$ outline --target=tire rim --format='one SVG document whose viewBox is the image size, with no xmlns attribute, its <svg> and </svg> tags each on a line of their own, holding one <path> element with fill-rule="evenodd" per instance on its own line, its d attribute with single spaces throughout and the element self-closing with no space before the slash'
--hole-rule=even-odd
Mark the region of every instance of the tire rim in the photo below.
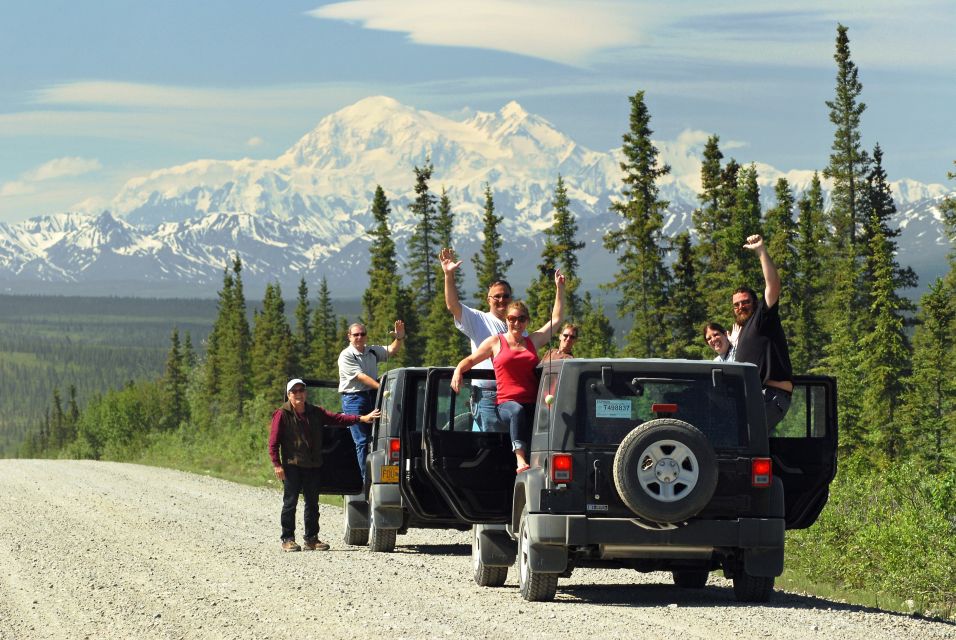
<svg viewBox="0 0 956 640">
<path fill-rule="evenodd" d="M 674 440 L 660 440 L 648 446 L 640 455 L 637 467 L 637 476 L 640 486 L 647 495 L 658 501 L 667 503 L 676 502 L 687 497 L 697 485 L 700 473 L 697 457 L 690 448 L 681 442 Z"/>
</svg>

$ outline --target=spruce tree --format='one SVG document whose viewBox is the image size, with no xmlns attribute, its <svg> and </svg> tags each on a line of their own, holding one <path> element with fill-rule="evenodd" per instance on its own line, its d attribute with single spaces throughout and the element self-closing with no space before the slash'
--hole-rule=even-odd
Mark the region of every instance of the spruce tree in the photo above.
<svg viewBox="0 0 956 640">
<path fill-rule="evenodd" d="M 824 345 L 827 341 L 823 329 L 819 310 L 824 307 L 823 298 L 829 288 L 825 283 L 829 279 L 824 269 L 827 238 L 824 220 L 824 199 L 819 175 L 815 173 L 809 187 L 798 202 L 799 214 L 796 231 L 794 268 L 787 287 L 791 321 L 787 327 L 792 366 L 795 372 L 810 372 L 816 369 L 823 358 Z"/>
<path fill-rule="evenodd" d="M 495 207 L 490 185 L 485 184 L 485 200 L 483 218 L 483 240 L 480 251 L 472 256 L 472 262 L 475 269 L 477 284 L 477 288 L 474 298 L 479 309 L 485 302 L 488 289 L 495 280 L 507 280 L 507 271 L 513 263 L 513 259 L 501 260 L 500 251 L 503 242 L 497 226 L 503 221 L 503 217 L 495 215 Z"/>
<path fill-rule="evenodd" d="M 468 352 L 468 343 L 464 335 L 454 327 L 454 317 L 446 309 L 443 295 L 436 295 L 428 301 L 426 325 L 429 328 L 427 332 L 418 332 L 426 334 L 424 352 L 422 363 L 426 366 L 447 366 L 457 364 Z M 443 188 L 439 201 L 436 219 L 436 239 L 440 247 L 453 247 L 454 216 L 448 192 Z M 460 292 L 463 278 L 459 268 L 454 274 L 456 287 Z M 444 274 L 439 262 L 437 266 L 436 277 L 443 282 Z"/>
<path fill-rule="evenodd" d="M 792 302 L 794 297 L 794 288 L 798 286 L 796 279 L 797 253 L 797 227 L 793 216 L 795 201 L 789 183 L 785 178 L 779 178 L 775 186 L 775 205 L 766 211 L 763 227 L 768 252 L 772 257 L 783 285 L 782 295 L 778 303 L 781 320 L 788 337 L 793 336 L 796 320 L 793 314 Z"/>
<path fill-rule="evenodd" d="M 755 164 L 741 168 L 737 177 L 737 191 L 731 221 L 727 228 L 729 232 L 725 237 L 727 250 L 732 252 L 731 284 L 750 286 L 756 290 L 762 288 L 757 284 L 763 282 L 761 267 L 751 252 L 742 247 L 747 237 L 754 234 L 762 234 L 760 195 Z"/>
<path fill-rule="evenodd" d="M 251 397 L 251 334 L 246 313 L 246 306 L 241 277 L 242 263 L 237 255 L 233 262 L 231 271 L 226 269 L 223 286 L 219 293 L 218 313 L 211 332 L 207 351 L 206 372 L 207 397 L 219 412 L 242 415 L 244 402 Z"/>
<path fill-rule="evenodd" d="M 868 441 L 891 460 L 900 458 L 904 447 L 901 420 L 898 414 L 899 403 L 903 390 L 903 379 L 907 376 L 910 359 L 910 348 L 904 328 L 904 312 L 911 307 L 896 294 L 896 265 L 891 242 L 884 236 L 876 213 L 871 213 L 870 225 L 873 230 L 869 252 L 872 257 L 872 282 L 869 289 L 871 329 L 863 334 L 860 341 L 862 386 L 864 390 L 862 400 L 861 423 L 868 432 Z"/>
<path fill-rule="evenodd" d="M 375 192 L 372 205 L 372 211 L 376 226 L 369 233 L 372 239 L 370 249 L 369 284 L 363 296 L 364 323 L 367 329 L 369 338 L 368 344 L 390 344 L 393 338 L 394 323 L 398 318 L 405 321 L 409 340 L 394 358 L 390 358 L 389 364 L 398 366 L 407 360 L 409 345 L 414 352 L 420 331 L 415 331 L 415 318 L 406 318 L 403 310 L 399 308 L 401 282 L 396 254 L 396 247 L 391 235 L 389 219 L 391 212 L 389 203 L 381 186 L 377 186 Z M 435 225 L 436 221 L 430 220 L 429 225 Z"/>
<path fill-rule="evenodd" d="M 337 357 L 344 346 L 341 342 L 338 330 L 338 320 L 333 307 L 326 278 L 323 276 L 320 284 L 317 301 L 312 324 L 313 330 L 312 343 L 310 351 L 311 359 L 308 364 L 308 370 L 303 373 L 325 380 L 338 380 Z"/>
<path fill-rule="evenodd" d="M 624 354 L 633 357 L 655 357 L 663 354 L 667 337 L 663 311 L 669 279 L 664 259 L 663 213 L 669 203 L 658 197 L 657 179 L 671 172 L 669 165 L 658 165 L 658 151 L 651 139 L 650 116 L 644 101 L 644 91 L 638 91 L 631 99 L 630 129 L 623 137 L 622 151 L 625 159 L 620 165 L 624 174 L 621 200 L 612 202 L 611 210 L 623 217 L 623 227 L 605 233 L 604 244 L 612 253 L 620 253 L 617 260 L 620 269 L 607 287 L 619 293 L 618 310 L 622 316 L 630 317 L 632 324 L 625 341 Z"/>
<path fill-rule="evenodd" d="M 935 473 L 956 468 L 956 341 L 953 329 L 956 324 L 956 303 L 941 279 L 937 279 L 921 299 L 917 327 L 914 335 L 913 370 L 906 383 L 907 388 L 901 410 L 902 438 L 906 453 L 927 463 L 931 471 Z"/>
<path fill-rule="evenodd" d="M 429 300 L 437 293 L 435 266 L 438 264 L 437 255 L 440 248 L 435 236 L 436 197 L 429 191 L 429 181 L 432 177 L 433 167 L 427 160 L 425 166 L 414 168 L 416 179 L 415 188 L 416 197 L 410 209 L 417 221 L 415 229 L 408 243 L 408 260 L 407 267 L 411 282 L 411 289 L 424 299 Z"/>
<path fill-rule="evenodd" d="M 581 304 L 581 308 L 578 332 L 578 338 L 573 348 L 575 356 L 581 358 L 599 358 L 614 357 L 616 349 L 614 343 L 614 330 L 604 311 L 603 301 L 593 302 L 590 292 L 586 292 Z"/>
<path fill-rule="evenodd" d="M 836 127 L 828 165 L 824 170 L 824 177 L 833 180 L 831 195 L 832 205 L 828 221 L 834 230 L 834 241 L 839 248 L 856 245 L 858 226 L 865 217 L 860 204 L 870 160 L 862 146 L 860 128 L 861 116 L 867 106 L 859 100 L 862 90 L 862 84 L 859 80 L 857 67 L 851 58 L 847 28 L 841 24 L 837 26 L 837 34 L 834 58 L 837 64 L 837 73 L 834 99 L 826 102 L 831 123 Z"/>
<path fill-rule="evenodd" d="M 160 425 L 161 429 L 167 430 L 177 428 L 188 416 L 188 407 L 186 395 L 187 387 L 187 373 L 180 341 L 178 328 L 174 327 L 171 335 L 169 351 L 167 355 L 164 374 L 161 380 L 163 419 Z"/>
<path fill-rule="evenodd" d="M 282 297 L 280 284 L 271 284 L 266 285 L 262 311 L 255 314 L 252 347 L 252 384 L 254 393 L 265 393 L 267 397 L 280 397 L 284 390 L 286 381 L 299 373 L 295 368 L 294 343 L 291 329 L 285 314 L 285 304 Z"/>
<path fill-rule="evenodd" d="M 295 320 L 295 328 L 293 336 L 294 350 L 294 371 L 301 371 L 304 363 L 309 361 L 309 351 L 311 347 L 312 339 L 311 312 L 308 296 L 308 288 L 304 278 L 300 278 L 298 289 L 297 303 L 294 314 Z"/>
<path fill-rule="evenodd" d="M 719 214 L 720 204 L 721 172 L 721 163 L 723 155 L 719 148 L 719 136 L 711 135 L 704 146 L 701 173 L 702 191 L 698 194 L 699 208 L 694 211 L 692 219 L 699 240 L 698 245 L 699 261 L 706 273 L 715 268 L 719 258 L 717 251 L 715 232 L 723 225 Z"/>
<path fill-rule="evenodd" d="M 685 231 L 676 236 L 674 243 L 676 256 L 672 269 L 673 277 L 668 292 L 665 310 L 667 327 L 669 336 L 665 345 L 664 357 L 673 358 L 699 358 L 702 352 L 701 328 L 706 320 L 704 307 L 700 304 L 694 252 L 689 233 Z"/>
<path fill-rule="evenodd" d="M 570 202 L 563 179 L 559 174 L 552 202 L 554 208 L 553 223 L 545 232 L 545 243 L 538 266 L 538 273 L 528 287 L 525 301 L 529 307 L 532 319 L 528 326 L 536 328 L 550 320 L 555 296 L 554 270 L 559 268 L 566 277 L 565 294 L 565 317 L 572 321 L 579 321 L 580 299 L 576 292 L 579 285 L 577 252 L 585 246 L 585 242 L 577 242 L 576 237 L 578 227 L 573 214 L 570 210 Z"/>
</svg>

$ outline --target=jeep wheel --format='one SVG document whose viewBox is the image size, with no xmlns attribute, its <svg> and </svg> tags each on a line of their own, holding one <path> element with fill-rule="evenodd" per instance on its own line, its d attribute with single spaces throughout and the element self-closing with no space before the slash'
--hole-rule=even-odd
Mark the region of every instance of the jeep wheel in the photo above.
<svg viewBox="0 0 956 640">
<path fill-rule="evenodd" d="M 697 514 L 709 503 L 717 484 L 717 468 L 714 450 L 704 434 L 688 423 L 674 419 L 655 419 L 639 425 L 623 439 L 614 459 L 613 472 L 615 485 L 624 503 L 638 516 L 656 523 L 680 523 Z"/>
<path fill-rule="evenodd" d="M 394 551 L 396 540 L 397 531 L 394 529 L 383 529 L 375 525 L 374 508 L 374 494 L 370 494 L 369 503 L 369 512 L 370 528 L 367 534 L 369 539 L 369 547 L 372 552 L 390 552 Z"/>
<path fill-rule="evenodd" d="M 472 560 L 474 580 L 479 586 L 490 587 L 498 587 L 504 585 L 506 581 L 508 572 L 508 567 L 490 566 L 486 566 L 481 560 L 480 537 L 477 526 L 472 526 Z"/>
<path fill-rule="evenodd" d="M 345 511 L 345 520 L 343 540 L 345 544 L 355 546 L 363 546 L 368 543 L 369 535 L 369 529 L 357 529 L 349 526 L 347 508 Z"/>
<path fill-rule="evenodd" d="M 691 589 L 699 589 L 705 587 L 709 576 L 709 572 L 705 570 L 676 570 L 672 572 L 673 581 L 677 587 Z"/>
<path fill-rule="evenodd" d="M 555 596 L 558 578 L 558 573 L 543 573 L 533 570 L 530 565 L 531 545 L 527 522 L 527 512 L 524 512 L 521 517 L 519 529 L 519 548 L 518 552 L 519 574 L 519 587 L 522 597 L 527 601 L 551 601 Z"/>
<path fill-rule="evenodd" d="M 734 592 L 737 601 L 742 602 L 767 602 L 773 590 L 775 580 L 774 576 L 766 577 L 751 576 L 741 566 L 734 574 L 732 579 Z"/>
</svg>

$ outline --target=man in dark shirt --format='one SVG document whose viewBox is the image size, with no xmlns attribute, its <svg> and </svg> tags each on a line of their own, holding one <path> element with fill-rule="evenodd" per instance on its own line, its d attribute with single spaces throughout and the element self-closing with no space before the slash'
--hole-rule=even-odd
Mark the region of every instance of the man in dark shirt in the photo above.
<svg viewBox="0 0 956 640">
<path fill-rule="evenodd" d="M 733 294 L 733 308 L 735 323 L 730 339 L 735 345 L 735 361 L 748 362 L 757 365 L 762 383 L 768 428 L 772 428 L 784 418 L 790 406 L 793 387 L 792 370 L 787 341 L 779 315 L 779 299 L 782 281 L 760 235 L 750 235 L 743 247 L 756 252 L 759 258 L 765 282 L 764 299 L 758 300 L 756 292 L 747 287 L 739 287 Z"/>
<path fill-rule="evenodd" d="M 292 379 L 287 384 L 287 402 L 273 413 L 268 448 L 275 475 L 284 485 L 283 505 L 280 518 L 282 547 L 283 551 L 298 551 L 302 548 L 294 541 L 295 513 L 300 492 L 304 499 L 304 549 L 309 550 L 329 550 L 329 545 L 319 540 L 319 510 L 318 503 L 322 457 L 322 427 L 327 425 L 347 427 L 360 422 L 368 424 L 381 415 L 379 409 L 362 416 L 357 415 L 332 413 L 318 406 L 306 402 L 306 384 L 300 379 Z"/>
</svg>

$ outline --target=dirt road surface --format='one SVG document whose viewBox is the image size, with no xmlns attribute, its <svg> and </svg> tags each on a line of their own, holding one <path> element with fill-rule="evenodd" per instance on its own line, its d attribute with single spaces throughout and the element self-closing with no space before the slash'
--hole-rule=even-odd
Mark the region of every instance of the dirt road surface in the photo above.
<svg viewBox="0 0 956 640">
<path fill-rule="evenodd" d="M 253 488 L 198 475 L 136 465 L 83 461 L 0 460 L 0 639 L 149 638 L 548 638 L 649 638 L 914 639 L 956 639 L 956 626 L 778 591 L 766 606 L 736 604 L 729 582 L 713 574 L 704 590 L 678 590 L 667 574 L 578 569 L 560 584 L 554 603 L 527 603 L 519 597 L 514 569 L 502 588 L 479 588 L 471 578 L 469 533 L 415 529 L 399 539 L 395 553 L 385 554 L 343 544 L 342 509 L 322 504 L 321 538 L 332 544 L 331 552 L 280 552 L 278 522 L 281 497 L 276 489 Z"/>
</svg>

